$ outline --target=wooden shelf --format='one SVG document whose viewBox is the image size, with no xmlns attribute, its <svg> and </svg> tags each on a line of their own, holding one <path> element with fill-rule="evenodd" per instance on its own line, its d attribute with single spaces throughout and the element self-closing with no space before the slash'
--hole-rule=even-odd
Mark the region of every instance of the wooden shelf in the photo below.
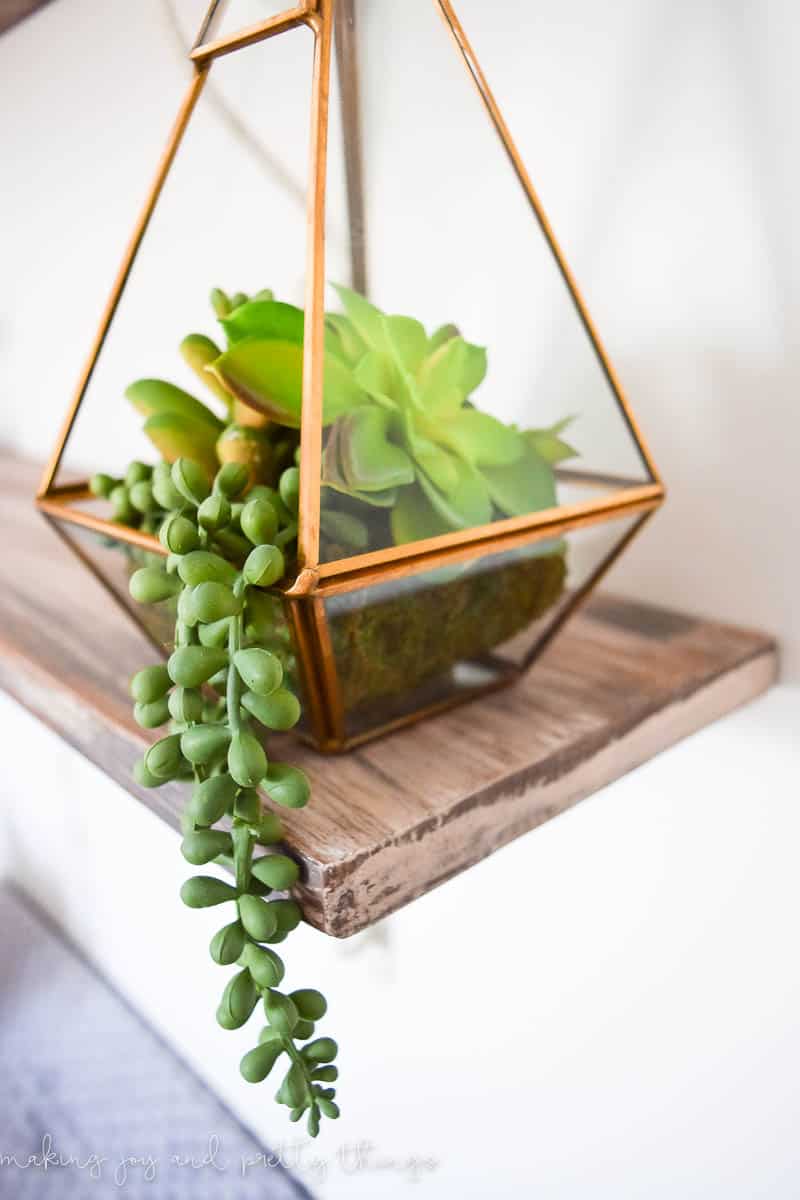
<svg viewBox="0 0 800 1200">
<path fill-rule="evenodd" d="M 776 677 L 777 653 L 773 639 L 762 634 L 600 594 L 583 607 L 520 684 L 339 757 L 327 758 L 287 737 L 272 738 L 273 756 L 297 762 L 308 772 L 314 788 L 311 806 L 299 812 L 282 812 L 290 847 L 303 863 L 303 886 L 297 893 L 309 921 L 330 934 L 344 937 L 378 920 L 766 689 Z M 32 500 L 38 471 L 30 465 L 0 454 L 2 501 L 0 576 L 0 686 L 124 787 L 174 826 L 186 793 L 182 786 L 140 790 L 131 779 L 131 766 L 149 740 L 132 719 L 126 685 L 133 672 L 154 658 L 152 648 L 36 512 Z"/>
</svg>

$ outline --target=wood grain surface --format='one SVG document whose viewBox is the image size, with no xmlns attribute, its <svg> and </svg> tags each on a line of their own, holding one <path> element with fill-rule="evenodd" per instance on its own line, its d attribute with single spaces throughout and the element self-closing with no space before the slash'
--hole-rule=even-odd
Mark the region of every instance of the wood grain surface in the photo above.
<svg viewBox="0 0 800 1200">
<path fill-rule="evenodd" d="M 334 936 L 347 936 L 405 904 L 767 688 L 776 676 L 777 654 L 773 640 L 766 635 L 599 594 L 580 611 L 519 684 L 338 757 L 324 757 L 286 735 L 271 738 L 272 757 L 299 763 L 311 777 L 314 797 L 307 810 L 283 813 L 288 845 L 303 866 L 303 885 L 297 892 L 308 921 Z M 0 685 L 126 789 L 176 827 L 186 788 L 139 789 L 130 777 L 131 766 L 150 739 L 132 720 L 126 684 L 134 671 L 154 659 L 152 648 L 32 506 L 37 469 L 0 455 L 2 500 L 0 574 Z"/>
</svg>

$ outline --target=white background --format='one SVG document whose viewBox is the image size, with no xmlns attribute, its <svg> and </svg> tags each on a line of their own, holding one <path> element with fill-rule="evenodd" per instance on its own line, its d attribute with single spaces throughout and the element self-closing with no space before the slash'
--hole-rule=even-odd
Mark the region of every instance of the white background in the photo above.
<svg viewBox="0 0 800 1200">
<path fill-rule="evenodd" d="M 400 913 L 366 940 L 340 944 L 301 930 L 291 955 L 293 980 L 325 984 L 343 1047 L 343 1120 L 317 1147 L 329 1166 L 324 1195 L 383 1197 L 415 1194 L 400 1169 L 346 1178 L 334 1163 L 340 1145 L 367 1138 L 386 1156 L 432 1155 L 440 1166 L 418 1189 L 434 1196 L 615 1200 L 793 1200 L 800 1190 L 797 1134 L 800 979 L 797 968 L 797 689 L 785 687 L 693 739 Z M 799 15 L 789 2 L 570 0 L 548 5 L 462 0 L 461 11 L 671 490 L 667 507 L 615 571 L 617 588 L 772 630 L 782 638 L 787 674 L 800 673 L 797 558 L 798 348 L 793 334 L 798 290 L 797 63 Z M 4 115 L 0 239 L 4 291 L 0 300 L 1 438 L 40 458 L 49 446 L 186 77 L 164 5 L 154 0 L 58 0 L 0 41 L 0 93 Z M 4 812 L 0 867 L 27 887 L 208 1080 L 274 1144 L 287 1128 L 267 1097 L 237 1080 L 231 1038 L 211 1021 L 220 979 L 205 956 L 205 917 L 182 909 L 175 896 L 183 871 L 174 834 L 5 700 L 4 736 L 26 752 L 0 772 Z M 34 795 L 16 761 L 48 761 L 57 787 Z M 151 884 L 146 904 L 128 902 L 144 866 Z M 187 28 L 201 5 L 176 0 Z"/>
</svg>

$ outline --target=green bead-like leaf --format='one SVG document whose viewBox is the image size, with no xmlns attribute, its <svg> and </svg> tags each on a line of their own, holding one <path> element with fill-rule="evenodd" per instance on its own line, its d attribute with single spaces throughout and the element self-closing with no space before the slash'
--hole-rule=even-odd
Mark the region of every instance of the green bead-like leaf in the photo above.
<svg viewBox="0 0 800 1200">
<path fill-rule="evenodd" d="M 249 481 L 249 474 L 246 467 L 241 464 L 233 462 L 227 462 L 220 468 L 214 480 L 213 490 L 222 494 L 231 500 L 240 495 L 245 489 Z"/>
<path fill-rule="evenodd" d="M 170 676 L 175 683 L 183 687 L 196 688 L 227 666 L 228 656 L 225 650 L 201 646 L 185 646 L 174 651 L 167 663 Z"/>
<path fill-rule="evenodd" d="M 277 815 L 267 810 L 262 810 L 258 824 L 258 834 L 257 839 L 260 845 L 270 846 L 282 841 L 284 837 L 284 830 L 281 822 Z"/>
<path fill-rule="evenodd" d="M 195 824 L 202 826 L 211 826 L 223 817 L 234 800 L 237 788 L 235 783 L 227 774 L 220 774 L 196 784 L 189 806 L 189 813 Z M 182 745 L 184 755 L 188 757 L 184 744 L 187 734 L 183 734 Z"/>
<path fill-rule="evenodd" d="M 249 1051 L 242 1059 L 240 1065 L 240 1071 L 245 1080 L 252 1083 L 259 1083 L 266 1079 L 283 1051 L 282 1043 L 273 1040 L 268 1043 L 262 1044 Z"/>
<path fill-rule="evenodd" d="M 207 624 L 199 624 L 198 633 L 200 643 L 204 646 L 221 649 L 228 645 L 230 626 L 230 618 L 223 618 Z M 198 585 L 202 587 L 212 585 Z"/>
<path fill-rule="evenodd" d="M 279 548 L 273 545 L 259 545 L 251 551 L 244 565 L 243 572 L 245 578 L 249 584 L 259 587 L 270 587 L 280 579 L 285 572 L 284 556 Z"/>
<path fill-rule="evenodd" d="M 170 716 L 168 702 L 166 697 L 161 697 L 160 699 L 147 704 L 137 703 L 134 707 L 134 719 L 143 728 L 150 729 L 158 727 L 166 723 Z"/>
<path fill-rule="evenodd" d="M 322 1063 L 331 1063 L 338 1055 L 338 1046 L 334 1039 L 327 1037 L 321 1037 L 303 1047 L 301 1051 L 302 1056 L 309 1062 Z"/>
<path fill-rule="evenodd" d="M 213 494 L 205 499 L 198 508 L 197 517 L 199 525 L 210 532 L 214 532 L 224 528 L 230 523 L 232 515 L 230 502 L 223 496 L 218 494 Z"/>
<path fill-rule="evenodd" d="M 254 788 L 260 784 L 267 771 L 267 758 L 262 746 L 254 735 L 246 731 L 233 735 L 228 752 L 228 768 L 232 776 L 241 787 Z"/>
<path fill-rule="evenodd" d="M 181 736 L 181 747 L 184 757 L 197 766 L 209 765 L 226 753 L 231 736 L 228 726 L 216 724 L 203 725 L 197 724 L 186 730 Z M 221 776 L 228 781 L 217 786 L 225 788 L 231 799 L 235 791 L 235 784 L 229 777 Z"/>
<path fill-rule="evenodd" d="M 299 1019 L 296 1007 L 289 997 L 272 989 L 266 992 L 264 999 L 264 1009 L 269 1024 L 278 1032 L 283 1035 L 291 1035 Z"/>
<path fill-rule="evenodd" d="M 222 831 L 207 829 L 199 829 L 186 834 L 181 845 L 181 849 L 184 859 L 195 866 L 204 865 L 215 860 L 220 855 L 230 855 L 232 851 L 232 841 L 229 834 Z"/>
<path fill-rule="evenodd" d="M 201 721 L 204 708 L 203 696 L 198 690 L 176 687 L 171 692 L 169 698 L 169 711 L 174 720 L 180 723 L 187 724 Z"/>
<path fill-rule="evenodd" d="M 231 587 L 236 580 L 237 570 L 221 556 L 212 552 L 204 550 L 195 550 L 183 556 L 178 565 L 178 574 L 183 582 L 188 585 L 194 587 L 206 582 L 219 582 Z"/>
<path fill-rule="evenodd" d="M 278 531 L 278 516 L 274 506 L 267 500 L 257 497 L 247 500 L 240 515 L 240 524 L 242 531 L 254 545 L 272 544 Z"/>
<path fill-rule="evenodd" d="M 173 734 L 161 739 L 148 749 L 145 755 L 144 762 L 147 769 L 151 774 L 160 779 L 169 779 L 175 777 L 183 762 L 180 744 L 181 739 L 179 734 Z"/>
<path fill-rule="evenodd" d="M 209 948 L 211 957 L 217 964 L 225 966 L 236 963 L 244 950 L 246 942 L 245 934 L 240 922 L 235 921 L 223 927 L 214 935 Z"/>
<path fill-rule="evenodd" d="M 276 803 L 289 808 L 299 808 L 306 805 L 310 797 L 310 783 L 303 771 L 285 763 L 271 762 L 264 785 L 271 799 Z"/>
<path fill-rule="evenodd" d="M 194 610 L 199 621 L 207 623 L 214 623 L 235 615 L 241 610 L 242 602 L 226 584 L 210 581 L 198 585 L 193 594 L 193 600 Z"/>
<path fill-rule="evenodd" d="M 174 554 L 181 555 L 187 554 L 196 548 L 199 543 L 199 535 L 195 524 L 188 518 L 179 513 L 175 512 L 166 517 L 159 530 L 159 539 L 164 548 Z"/>
<path fill-rule="evenodd" d="M 187 457 L 180 457 L 172 464 L 171 475 L 173 484 L 187 502 L 198 507 L 211 491 L 210 478 L 205 469 L 197 462 Z"/>
<path fill-rule="evenodd" d="M 173 685 L 165 664 L 157 664 L 142 669 L 133 676 L 130 685 L 130 692 L 133 699 L 139 704 L 149 704 L 162 698 Z"/>
<path fill-rule="evenodd" d="M 133 769 L 133 776 L 136 783 L 145 788 L 153 788 L 161 786 L 167 781 L 165 779 L 154 775 L 148 770 L 144 757 L 135 763 Z"/>
<path fill-rule="evenodd" d="M 165 461 L 160 461 L 155 465 L 151 478 L 151 486 L 154 498 L 160 507 L 167 512 L 183 505 L 183 499 L 172 482 L 170 464 Z"/>
<path fill-rule="evenodd" d="M 259 695 L 268 696 L 280 686 L 283 678 L 283 670 L 280 660 L 272 652 L 256 647 L 237 651 L 234 657 L 234 666 L 248 689 Z"/>
<path fill-rule="evenodd" d="M 295 695 L 284 688 L 278 688 L 268 696 L 261 696 L 249 691 L 245 692 L 242 697 L 242 705 L 264 726 L 275 731 L 285 731 L 291 729 L 301 717 L 301 706 Z"/>
<path fill-rule="evenodd" d="M 287 934 L 291 932 L 298 926 L 302 919 L 302 912 L 298 904 L 292 900 L 273 900 L 268 902 L 270 907 L 274 912 L 277 918 L 278 932 Z"/>
<path fill-rule="evenodd" d="M 249 970 L 255 983 L 261 988 L 267 988 L 279 985 L 283 977 L 285 969 L 281 959 L 272 951 L 250 943 L 244 949 L 239 961 Z"/>
<path fill-rule="evenodd" d="M 240 1028 L 249 1018 L 258 1000 L 258 991 L 247 969 L 240 972 L 231 979 L 225 989 L 217 1014 L 218 1021 L 226 1029 Z"/>
<path fill-rule="evenodd" d="M 239 912 L 242 923 L 249 935 L 257 941 L 267 941 L 276 931 L 278 927 L 278 918 L 271 905 L 256 896 L 248 895 L 242 895 L 239 899 Z"/>
<path fill-rule="evenodd" d="M 184 904 L 192 908 L 203 908 L 215 906 L 228 901 L 236 899 L 237 893 L 234 887 L 213 876 L 193 876 L 183 884 L 180 894 Z"/>
<path fill-rule="evenodd" d="M 289 995 L 303 1020 L 314 1022 L 323 1018 L 327 1010 L 327 1003 L 324 996 L 318 991 L 314 989 L 299 989 Z"/>
<path fill-rule="evenodd" d="M 180 590 L 180 583 L 175 577 L 159 567 L 152 566 L 138 569 L 131 577 L 129 583 L 129 590 L 133 599 L 142 604 L 152 604 L 171 598 Z"/>
<path fill-rule="evenodd" d="M 270 854 L 257 859 L 252 866 L 252 873 L 257 879 L 268 887 L 277 891 L 286 891 L 296 883 L 299 877 L 299 868 L 296 862 L 287 856 L 279 854 Z"/>
</svg>

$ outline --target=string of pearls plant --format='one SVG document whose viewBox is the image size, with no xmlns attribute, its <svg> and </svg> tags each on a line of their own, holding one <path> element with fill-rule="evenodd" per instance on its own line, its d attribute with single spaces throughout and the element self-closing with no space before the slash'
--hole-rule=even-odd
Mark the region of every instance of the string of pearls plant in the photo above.
<svg viewBox="0 0 800 1200">
<path fill-rule="evenodd" d="M 265 1080 L 283 1055 L 287 1068 L 275 1099 L 289 1108 L 293 1122 L 306 1116 L 309 1135 L 318 1135 L 321 1116 L 336 1118 L 335 1088 L 337 1044 L 331 1037 L 314 1037 L 316 1022 L 326 1014 L 326 1000 L 318 990 L 280 991 L 286 968 L 272 946 L 285 940 L 301 921 L 301 908 L 285 894 L 299 878 L 297 863 L 278 849 L 284 833 L 278 815 L 262 805 L 258 790 L 261 786 L 274 804 L 298 809 L 309 801 L 309 782 L 301 770 L 289 764 L 269 761 L 255 727 L 284 732 L 300 719 L 300 703 L 286 684 L 284 668 L 289 649 L 281 637 L 279 601 L 264 591 L 280 580 L 295 542 L 299 474 L 295 465 L 282 472 L 277 489 L 256 485 L 244 496 L 250 477 L 242 464 L 226 463 L 210 483 L 203 467 L 183 457 L 171 465 L 132 463 L 122 481 L 102 474 L 92 479 L 92 491 L 112 501 L 116 519 L 157 532 L 168 558 L 137 569 L 130 579 L 130 594 L 141 604 L 177 603 L 173 652 L 166 663 L 144 667 L 131 680 L 135 719 L 146 730 L 168 725 L 169 731 L 151 746 L 133 772 L 140 786 L 157 787 L 174 778 L 193 782 L 183 817 L 182 856 L 195 867 L 219 861 L 233 868 L 233 883 L 200 873 L 184 882 L 180 898 L 191 908 L 233 905 L 233 919 L 214 934 L 209 951 L 217 965 L 239 967 L 225 987 L 217 1013 L 218 1024 L 229 1030 L 243 1027 L 261 1001 L 266 1020 L 257 1043 L 241 1060 L 241 1074 L 253 1084 Z M 268 851 L 254 857 L 256 846 Z"/>
</svg>

